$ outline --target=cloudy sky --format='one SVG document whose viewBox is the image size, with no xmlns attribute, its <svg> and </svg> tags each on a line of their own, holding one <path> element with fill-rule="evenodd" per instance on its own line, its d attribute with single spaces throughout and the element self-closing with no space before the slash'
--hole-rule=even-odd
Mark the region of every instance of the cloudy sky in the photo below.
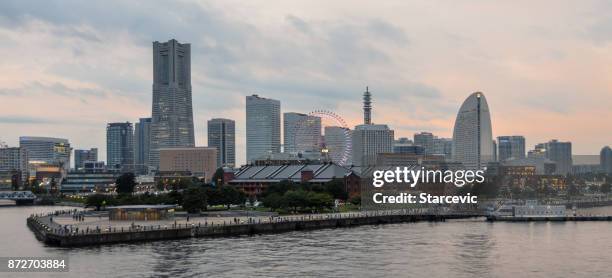
<svg viewBox="0 0 612 278">
<path fill-rule="evenodd" d="M 237 120 L 238 161 L 243 163 L 245 154 L 244 97 L 253 93 L 281 100 L 283 111 L 309 112 L 318 109 L 333 110 L 353 126 L 361 121 L 360 99 L 366 85 L 370 86 L 374 100 L 373 122 L 390 124 L 398 136 L 412 137 L 415 132 L 428 131 L 443 137 L 451 137 L 455 115 L 462 101 L 473 91 L 483 91 L 491 108 L 494 135 L 526 135 L 528 148 L 553 138 L 572 141 L 575 154 L 595 154 L 605 145 L 612 145 L 612 4 L 608 1 L 219 1 L 189 2 L 141 1 L 0 1 L 0 141 L 18 146 L 18 137 L 24 135 L 68 137 L 75 148 L 100 147 L 101 159 L 105 159 L 105 126 L 107 122 L 133 121 L 151 114 L 152 60 L 152 42 L 173 39 L 192 44 L 192 77 L 196 142 L 206 146 L 206 121 L 213 117 L 225 117 Z"/>
</svg>

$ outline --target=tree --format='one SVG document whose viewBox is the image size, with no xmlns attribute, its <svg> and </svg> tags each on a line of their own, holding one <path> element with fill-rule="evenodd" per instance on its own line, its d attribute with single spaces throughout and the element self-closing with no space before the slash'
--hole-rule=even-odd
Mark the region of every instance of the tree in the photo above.
<svg viewBox="0 0 612 278">
<path fill-rule="evenodd" d="M 333 179 L 325 184 L 325 191 L 328 193 L 335 199 L 347 200 L 348 198 L 348 193 L 345 189 L 344 182 L 340 179 Z"/>
<path fill-rule="evenodd" d="M 125 173 L 120 176 L 117 178 L 116 183 L 116 191 L 121 194 L 129 194 L 133 192 L 136 184 L 134 174 L 130 172 L 131 173 Z"/>
<path fill-rule="evenodd" d="M 334 200 L 331 195 L 327 194 L 329 193 L 323 193 L 309 192 L 306 196 L 306 206 L 314 209 L 318 211 L 321 209 L 328 208 L 328 209 L 334 206 Z"/>
<path fill-rule="evenodd" d="M 112 205 L 116 203 L 114 198 L 112 196 L 101 194 L 95 194 L 87 196 L 86 203 L 85 201 L 86 206 L 91 206 L 96 207 L 96 210 L 100 210 L 101 207 L 109 205 Z"/>
<path fill-rule="evenodd" d="M 272 193 L 264 197 L 262 201 L 264 206 L 273 209 L 278 209 L 282 207 L 283 207 L 283 200 L 282 196 L 277 193 Z"/>
<path fill-rule="evenodd" d="M 606 194 L 610 193 L 612 188 L 612 184 L 608 183 L 606 183 L 601 185 L 600 190 L 602 193 Z"/>
<path fill-rule="evenodd" d="M 183 201 L 182 205 L 183 209 L 184 209 L 190 213 L 196 213 L 203 209 L 205 209 L 207 204 L 206 201 L 206 195 L 202 187 L 198 186 L 192 186 L 188 188 L 183 192 Z"/>
<path fill-rule="evenodd" d="M 224 179 L 224 171 L 222 167 L 219 167 L 215 172 L 212 178 L 212 183 L 216 185 L 217 186 L 223 185 L 225 184 Z"/>
<path fill-rule="evenodd" d="M 305 191 L 301 190 L 296 191 L 290 190 L 292 191 L 287 191 L 283 196 L 283 207 L 292 208 L 292 212 L 297 212 L 299 207 L 306 207 L 308 203 L 307 200 L 307 194 Z"/>
</svg>

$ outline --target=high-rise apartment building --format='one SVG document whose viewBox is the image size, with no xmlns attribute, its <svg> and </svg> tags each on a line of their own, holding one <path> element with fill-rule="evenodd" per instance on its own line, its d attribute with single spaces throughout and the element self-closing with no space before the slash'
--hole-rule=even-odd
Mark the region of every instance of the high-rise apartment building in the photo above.
<svg viewBox="0 0 612 278">
<path fill-rule="evenodd" d="M 213 147 L 217 149 L 217 167 L 235 167 L 235 155 L 236 151 L 235 142 L 235 121 L 229 119 L 215 118 L 208 121 L 208 146 Z"/>
<path fill-rule="evenodd" d="M 151 118 L 140 118 L 139 122 L 135 123 L 134 132 L 134 156 L 135 171 L 140 174 L 146 174 L 148 171 L 149 162 L 151 131 Z"/>
<path fill-rule="evenodd" d="M 494 160 L 494 152 L 490 114 L 487 102 L 483 93 L 477 92 L 470 95 L 464 102 L 460 108 L 455 123 L 453 133 L 452 158 L 456 161 L 462 163 L 466 169 L 483 169 L 489 162 Z"/>
<path fill-rule="evenodd" d="M 284 152 L 289 153 L 318 152 L 320 151 L 321 141 L 321 119 L 320 117 L 299 113 L 291 112 L 283 113 L 283 125 L 284 131 L 283 136 Z"/>
<path fill-rule="evenodd" d="M 192 101 L 191 70 L 190 64 L 191 60 L 190 44 L 182 44 L 173 39 L 169 41 L 161 43 L 157 41 L 153 43 L 153 93 L 150 150 L 149 164 L 157 169 L 159 162 L 159 149 L 173 147 L 195 147 Z"/>
<path fill-rule="evenodd" d="M 134 171 L 134 157 L 133 128 L 131 122 L 126 122 L 124 123 L 111 123 L 107 124 L 107 165 L 109 169 L 114 169 L 124 171 Z"/>
<path fill-rule="evenodd" d="M 75 163 L 74 168 L 76 170 L 82 169 L 84 167 L 84 163 L 87 161 L 91 161 L 96 162 L 98 158 L 98 149 L 96 148 L 92 148 L 88 150 L 82 149 L 75 149 L 74 152 L 74 159 Z"/>
<path fill-rule="evenodd" d="M 509 159 L 520 159 L 525 158 L 525 138 L 522 136 L 497 136 L 498 154 L 498 158 L 500 162 L 505 161 Z"/>
<path fill-rule="evenodd" d="M 246 96 L 246 145 L 247 163 L 270 154 L 276 153 L 280 153 L 281 147 L 280 140 L 281 132 L 280 109 L 280 101 L 261 97 L 255 94 L 251 96 Z"/>
</svg>

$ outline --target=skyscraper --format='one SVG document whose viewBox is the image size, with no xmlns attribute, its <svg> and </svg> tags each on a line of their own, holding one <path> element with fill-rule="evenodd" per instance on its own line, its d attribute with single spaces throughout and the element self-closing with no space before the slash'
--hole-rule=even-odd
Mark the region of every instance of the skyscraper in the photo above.
<svg viewBox="0 0 612 278">
<path fill-rule="evenodd" d="M 280 153 L 280 136 L 281 132 L 280 115 L 280 101 L 261 97 L 255 94 L 251 96 L 246 96 L 246 133 L 247 163 L 259 158 L 274 153 Z"/>
<path fill-rule="evenodd" d="M 123 123 L 109 123 L 107 126 L 107 165 L 110 169 L 114 169 L 124 171 L 133 171 L 134 162 L 133 137 L 133 131 L 132 124 L 128 122 Z"/>
<path fill-rule="evenodd" d="M 394 131 L 384 124 L 372 124 L 371 108 L 371 94 L 366 86 L 366 92 L 364 93 L 363 100 L 364 124 L 356 126 L 352 134 L 352 160 L 354 165 L 361 166 L 368 166 L 375 165 L 379 153 L 392 153 L 394 146 Z"/>
<path fill-rule="evenodd" d="M 477 92 L 470 95 L 464 102 L 460 108 L 454 125 L 453 136 L 452 156 L 455 161 L 463 163 L 465 169 L 481 169 L 486 166 L 488 162 L 492 161 L 494 157 L 493 150 L 492 128 L 488 104 L 483 93 Z"/>
<path fill-rule="evenodd" d="M 544 155 L 549 159 L 556 163 L 556 169 L 555 174 L 564 175 L 571 173 L 572 165 L 572 147 L 571 142 L 559 142 L 556 138 L 546 143 L 536 145 L 536 149 L 540 149 L 543 147 L 545 150 Z"/>
<path fill-rule="evenodd" d="M 134 152 L 135 156 L 134 160 L 135 166 L 135 172 L 143 174 L 148 172 L 149 161 L 150 147 L 151 124 L 152 118 L 140 118 L 139 122 L 135 123 L 134 134 Z"/>
<path fill-rule="evenodd" d="M 612 149 L 608 146 L 604 146 L 606 147 L 603 147 L 600 153 L 600 163 L 601 171 L 604 173 L 612 174 Z"/>
<path fill-rule="evenodd" d="M 217 167 L 235 167 L 235 122 L 230 119 L 215 118 L 208 121 L 208 146 L 217 148 Z"/>
<path fill-rule="evenodd" d="M 68 140 L 67 139 L 46 137 L 22 136 L 20 139 L 20 147 L 26 150 L 29 162 L 32 163 L 44 163 L 60 165 L 64 170 L 68 171 L 70 168 L 70 158 L 72 149 Z"/>
<path fill-rule="evenodd" d="M 311 116 L 306 114 L 289 112 L 283 114 L 283 118 L 284 136 L 283 135 L 284 152 L 287 153 L 320 152 L 321 138 L 321 118 L 316 116 Z"/>
<path fill-rule="evenodd" d="M 80 149 L 78 149 L 74 150 L 74 159 L 75 163 L 74 168 L 76 170 L 80 169 L 84 167 L 84 162 L 88 161 L 92 161 L 96 162 L 98 158 L 98 149 L 96 148 L 92 148 L 88 150 Z"/>
<path fill-rule="evenodd" d="M 161 43 L 157 41 L 153 43 L 153 97 L 149 164 L 157 168 L 159 164 L 159 149 L 171 147 L 191 147 L 195 146 L 192 104 L 191 69 L 190 64 L 190 44 L 181 44 L 173 39 L 167 42 Z"/>
<path fill-rule="evenodd" d="M 511 158 L 516 159 L 520 159 L 525 158 L 525 138 L 522 136 L 499 136 L 497 141 L 498 147 L 498 156 L 500 163 Z"/>
<path fill-rule="evenodd" d="M 384 124 L 363 124 L 355 127 L 352 136 L 352 146 L 353 154 L 352 156 L 353 164 L 357 166 L 371 166 L 376 164 L 378 153 L 392 153 L 394 145 L 394 131 Z"/>
<path fill-rule="evenodd" d="M 337 163 L 341 165 L 352 165 L 352 155 L 351 142 L 349 142 L 352 138 L 352 131 L 348 128 L 336 126 L 326 126 L 324 129 L 324 144 L 327 151 L 327 155 L 331 161 Z"/>
</svg>

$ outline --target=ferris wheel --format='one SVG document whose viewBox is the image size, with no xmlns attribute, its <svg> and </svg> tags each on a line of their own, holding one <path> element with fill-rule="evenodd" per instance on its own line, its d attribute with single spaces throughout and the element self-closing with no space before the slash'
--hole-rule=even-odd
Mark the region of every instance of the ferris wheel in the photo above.
<svg viewBox="0 0 612 278">
<path fill-rule="evenodd" d="M 295 152 L 299 153 L 312 152 L 320 152 L 328 159 L 340 165 L 345 165 L 349 164 L 352 153 L 352 146 L 351 133 L 350 129 L 342 117 L 332 111 L 324 110 L 314 110 L 293 126 L 291 142 Z M 321 129 L 325 129 L 325 135 L 322 139 L 321 133 Z"/>
</svg>

